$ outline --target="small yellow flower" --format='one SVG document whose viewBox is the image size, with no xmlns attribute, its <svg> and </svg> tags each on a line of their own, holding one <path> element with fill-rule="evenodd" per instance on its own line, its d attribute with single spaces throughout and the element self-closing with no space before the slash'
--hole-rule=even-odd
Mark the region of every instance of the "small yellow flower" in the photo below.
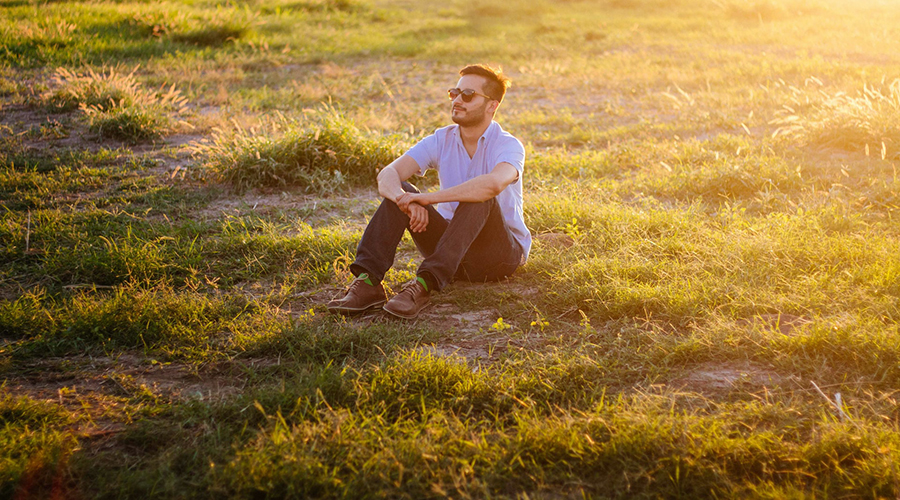
<svg viewBox="0 0 900 500">
<path fill-rule="evenodd" d="M 543 332 L 545 328 L 545 327 L 549 326 L 549 322 L 547 321 L 542 317 L 538 316 L 536 320 L 531 322 L 531 326 L 533 327 L 537 326 Z"/>
<path fill-rule="evenodd" d="M 315 317 L 315 312 L 313 308 L 310 308 L 302 313 L 299 317 L 298 319 L 301 321 L 306 321 L 310 320 Z"/>
<path fill-rule="evenodd" d="M 495 323 L 490 328 L 497 331 L 501 331 L 512 328 L 512 326 L 504 322 L 503 318 L 499 317 Z"/>
</svg>

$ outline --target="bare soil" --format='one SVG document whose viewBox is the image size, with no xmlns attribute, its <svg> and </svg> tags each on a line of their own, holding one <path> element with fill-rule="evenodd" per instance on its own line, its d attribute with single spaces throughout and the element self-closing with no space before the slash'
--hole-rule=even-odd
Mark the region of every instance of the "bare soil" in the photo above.
<svg viewBox="0 0 900 500">
<path fill-rule="evenodd" d="M 756 393 L 783 385 L 788 382 L 795 381 L 794 376 L 785 376 L 776 372 L 770 368 L 746 361 L 744 362 L 708 362 L 694 367 L 689 372 L 667 384 L 671 388 L 708 395 L 720 395 L 737 389 L 743 392 Z"/>
</svg>

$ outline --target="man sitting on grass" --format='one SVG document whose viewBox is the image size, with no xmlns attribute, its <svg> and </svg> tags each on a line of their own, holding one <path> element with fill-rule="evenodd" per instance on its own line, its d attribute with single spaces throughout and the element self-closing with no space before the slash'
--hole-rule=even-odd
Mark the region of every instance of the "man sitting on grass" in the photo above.
<svg viewBox="0 0 900 500">
<path fill-rule="evenodd" d="M 485 282 L 507 278 L 526 260 L 531 244 L 531 236 L 523 220 L 522 175 L 525 154 L 521 142 L 501 128 L 493 119 L 511 81 L 498 71 L 484 65 L 470 65 L 461 70 L 457 87 L 449 89 L 452 125 L 438 129 L 382 170 L 377 177 L 379 193 L 384 199 L 370 221 L 358 246 L 356 258 L 349 268 L 356 277 L 343 296 L 328 303 L 329 312 L 351 314 L 382 306 L 385 311 L 400 318 L 413 319 L 429 302 L 431 292 L 441 290 L 454 279 Z M 416 278 L 388 301 L 381 281 L 394 261 L 396 250 L 406 229 L 410 233 L 418 249 L 425 258 L 418 269 Z M 428 167 L 438 170 L 440 190 L 423 194 L 406 181 L 414 174 L 422 175 Z"/>
</svg>

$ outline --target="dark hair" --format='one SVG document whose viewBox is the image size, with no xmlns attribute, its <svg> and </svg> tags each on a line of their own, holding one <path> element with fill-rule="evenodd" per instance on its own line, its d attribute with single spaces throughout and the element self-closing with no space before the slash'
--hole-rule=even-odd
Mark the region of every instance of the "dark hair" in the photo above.
<svg viewBox="0 0 900 500">
<path fill-rule="evenodd" d="M 474 64 L 465 67 L 459 71 L 460 76 L 472 74 L 484 77 L 487 81 L 484 86 L 484 93 L 499 102 L 503 100 L 505 94 L 511 83 L 510 79 L 503 74 L 501 69 L 496 69 L 484 64 Z"/>
</svg>

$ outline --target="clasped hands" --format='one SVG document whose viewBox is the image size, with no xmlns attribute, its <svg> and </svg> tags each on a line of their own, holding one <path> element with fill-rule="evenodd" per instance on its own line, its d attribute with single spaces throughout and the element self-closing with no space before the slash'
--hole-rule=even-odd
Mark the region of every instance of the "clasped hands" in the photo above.
<svg viewBox="0 0 900 500">
<path fill-rule="evenodd" d="M 428 211 L 424 208 L 429 203 L 422 201 L 422 193 L 411 193 L 405 192 L 396 198 L 395 202 L 402 212 L 408 215 L 410 219 L 410 230 L 413 232 L 422 232 L 427 228 L 428 222 Z"/>
</svg>

